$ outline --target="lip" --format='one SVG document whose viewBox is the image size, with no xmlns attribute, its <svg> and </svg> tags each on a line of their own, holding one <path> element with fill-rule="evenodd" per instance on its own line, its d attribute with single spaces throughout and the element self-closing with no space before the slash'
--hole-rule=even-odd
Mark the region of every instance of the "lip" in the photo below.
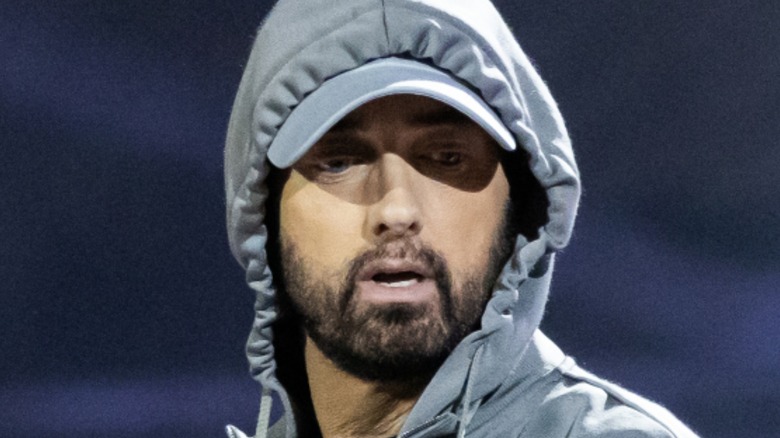
<svg viewBox="0 0 780 438">
<path fill-rule="evenodd" d="M 436 296 L 437 290 L 433 270 L 423 262 L 404 259 L 382 259 L 370 263 L 361 270 L 356 279 L 356 284 L 361 300 L 378 303 L 407 303 L 428 301 Z M 397 274 L 407 272 L 416 274 L 417 278 L 410 281 L 403 281 L 403 285 L 392 285 L 374 280 L 375 276 L 381 274 Z"/>
<path fill-rule="evenodd" d="M 411 272 L 417 274 L 423 279 L 432 279 L 434 275 L 433 270 L 423 262 L 405 259 L 381 259 L 369 263 L 359 272 L 356 279 L 358 282 L 373 281 L 373 277 L 379 274 L 395 274 L 405 272 Z"/>
</svg>

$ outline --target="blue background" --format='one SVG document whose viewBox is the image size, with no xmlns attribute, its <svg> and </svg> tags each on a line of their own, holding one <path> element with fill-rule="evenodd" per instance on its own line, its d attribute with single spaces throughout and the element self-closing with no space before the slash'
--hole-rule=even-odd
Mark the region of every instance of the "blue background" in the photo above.
<svg viewBox="0 0 780 438">
<path fill-rule="evenodd" d="M 0 437 L 127 436 L 219 437 L 226 422 L 252 431 L 260 390 L 248 376 L 242 348 L 252 319 L 252 297 L 226 245 L 221 169 L 223 140 L 232 101 L 257 26 L 268 9 L 268 2 L 190 0 L 20 1 L 0 5 L 0 385 Z M 780 5 L 772 0 L 741 2 L 726 0 L 549 1 L 537 3 L 505 0 L 498 4 L 558 100 L 572 134 L 586 189 L 573 242 L 560 256 L 543 329 L 585 367 L 664 404 L 705 437 L 775 437 L 780 429 L 780 224 L 779 213 L 780 122 Z"/>
</svg>

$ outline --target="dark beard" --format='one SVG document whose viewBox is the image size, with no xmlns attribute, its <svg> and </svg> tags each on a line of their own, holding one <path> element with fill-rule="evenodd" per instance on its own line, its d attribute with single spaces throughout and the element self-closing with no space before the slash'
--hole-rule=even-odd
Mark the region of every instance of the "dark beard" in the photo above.
<svg viewBox="0 0 780 438">
<path fill-rule="evenodd" d="M 337 287 L 317 283 L 306 270 L 306 263 L 294 246 L 282 237 L 281 248 L 285 288 L 296 315 L 302 323 L 307 334 L 324 355 L 345 371 L 364 380 L 383 382 L 408 382 L 428 380 L 465 336 L 478 328 L 480 319 L 494 283 L 512 248 L 512 238 L 504 222 L 495 236 L 486 268 L 481 272 L 471 273 L 462 284 L 461 289 L 453 293 L 451 273 L 444 258 L 429 247 L 406 240 L 389 243 L 363 253 L 351 262 L 345 279 Z M 374 260 L 388 257 L 409 259 L 427 264 L 433 272 L 439 298 L 439 303 L 408 303 L 374 304 L 360 309 L 355 299 L 356 277 L 362 267 Z"/>
</svg>

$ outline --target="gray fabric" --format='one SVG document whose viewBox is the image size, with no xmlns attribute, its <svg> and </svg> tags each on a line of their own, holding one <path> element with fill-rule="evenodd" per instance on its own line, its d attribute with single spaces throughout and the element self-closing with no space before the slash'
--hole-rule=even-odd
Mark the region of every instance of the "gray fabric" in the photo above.
<svg viewBox="0 0 780 438">
<path fill-rule="evenodd" d="M 288 396 L 276 377 L 271 325 L 276 317 L 275 293 L 265 254 L 264 202 L 268 194 L 264 182 L 267 172 L 266 152 L 276 132 L 299 102 L 328 79 L 378 58 L 401 56 L 425 62 L 469 84 L 493 108 L 530 158 L 530 169 L 547 194 L 549 220 L 539 231 L 539 237 L 529 243 L 521 234 L 516 240 L 514 253 L 496 281 L 494 291 L 482 317 L 481 329 L 465 338 L 439 370 L 414 407 L 401 432 L 401 437 L 453 435 L 459 431 L 469 436 L 695 436 L 665 410 L 598 379 L 584 374 L 538 331 L 549 288 L 555 252 L 565 246 L 570 237 L 580 195 L 579 175 L 562 117 L 549 92 L 495 9 L 487 0 L 342 0 L 335 2 L 308 0 L 281 1 L 276 5 L 259 32 L 233 107 L 225 153 L 225 166 L 228 231 L 232 253 L 246 270 L 248 284 L 256 293 L 255 318 L 246 349 L 253 377 L 265 388 L 276 391 L 286 410 L 286 437 L 298 436 Z"/>
</svg>

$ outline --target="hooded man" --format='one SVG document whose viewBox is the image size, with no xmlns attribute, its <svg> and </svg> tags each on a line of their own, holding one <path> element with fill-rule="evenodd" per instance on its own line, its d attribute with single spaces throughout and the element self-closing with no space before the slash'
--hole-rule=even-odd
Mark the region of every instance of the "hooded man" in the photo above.
<svg viewBox="0 0 780 438">
<path fill-rule="evenodd" d="M 549 288 L 555 252 L 569 241 L 579 196 L 579 176 L 564 123 L 549 92 L 494 7 L 486 0 L 282 0 L 276 5 L 259 32 L 234 104 L 226 146 L 227 219 L 232 252 L 247 271 L 247 281 L 256 294 L 255 317 L 247 348 L 252 375 L 264 388 L 255 437 L 369 436 L 578 437 L 593 436 L 690 437 L 695 435 L 663 408 L 582 370 L 538 330 Z M 271 405 L 276 400 L 284 407 L 282 418 L 269 428 Z M 229 425 L 231 438 L 246 436 Z"/>
</svg>

